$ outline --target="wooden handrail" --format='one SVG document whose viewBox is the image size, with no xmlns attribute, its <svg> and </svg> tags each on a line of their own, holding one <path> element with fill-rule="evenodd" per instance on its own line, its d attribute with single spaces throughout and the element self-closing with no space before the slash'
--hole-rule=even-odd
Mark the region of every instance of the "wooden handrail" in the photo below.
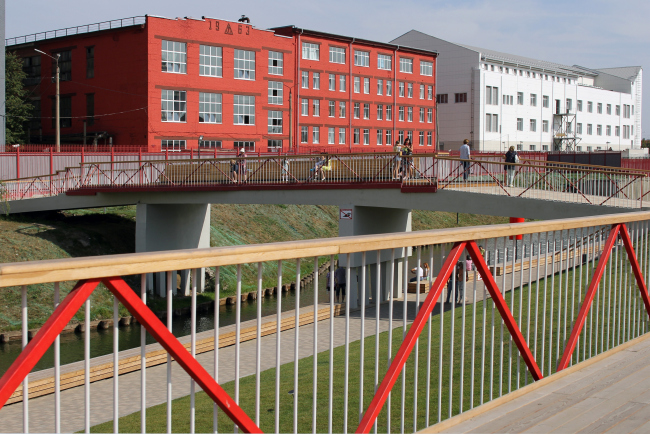
<svg viewBox="0 0 650 434">
<path fill-rule="evenodd" d="M 23 285 L 168 271 L 292 259 L 426 245 L 536 233 L 650 220 L 650 211 L 635 212 L 525 223 L 428 230 L 424 231 L 283 242 L 242 246 L 222 247 L 128 254 L 0 264 L 0 287 Z"/>
</svg>

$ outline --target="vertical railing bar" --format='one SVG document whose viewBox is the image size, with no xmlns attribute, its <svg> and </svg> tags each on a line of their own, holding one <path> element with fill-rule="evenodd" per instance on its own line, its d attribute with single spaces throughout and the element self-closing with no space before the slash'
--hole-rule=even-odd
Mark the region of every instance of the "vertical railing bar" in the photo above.
<svg viewBox="0 0 650 434">
<path fill-rule="evenodd" d="M 54 372 L 55 394 L 54 405 L 55 427 L 55 433 L 61 433 L 61 420 L 60 383 L 60 334 L 56 336 L 54 344 Z M 60 289 L 59 282 L 54 282 L 54 310 L 58 307 L 60 300 Z"/>
<path fill-rule="evenodd" d="M 439 301 L 440 309 L 439 348 L 438 375 L 438 397 L 437 401 L 438 419 L 437 418 L 438 424 L 441 420 L 442 414 L 442 390 L 443 368 L 443 355 L 444 333 L 444 312 L 445 308 L 444 303 L 445 300 L 444 295 L 445 289 L 444 285 Z M 444 255 L 445 245 L 441 245 L 441 264 L 444 263 Z M 447 291 L 449 291 L 451 287 L 447 286 Z M 447 298 L 449 298 L 450 294 L 447 294 Z M 449 278 L 453 280 L 453 277 Z"/>
<path fill-rule="evenodd" d="M 482 334 L 480 372 L 479 402 L 479 405 L 483 405 L 484 399 L 485 366 L 485 352 L 486 342 L 487 312 L 487 287 L 484 283 L 483 287 L 482 304 L 483 309 L 482 318 Z M 489 252 L 485 249 L 484 258 L 489 269 L 490 262 L 489 259 Z M 476 265 L 474 268 L 476 279 L 477 270 Z M 485 240 L 487 246 L 489 246 L 489 240 Z"/>
<path fill-rule="evenodd" d="M 613 346 L 612 336 L 613 338 L 612 325 L 613 327 L 612 318 L 615 314 L 615 310 L 611 309 L 616 307 L 612 303 L 612 275 L 615 268 L 615 261 L 614 256 L 615 252 L 612 252 L 609 259 L 607 264 L 609 273 L 609 278 L 607 286 L 607 313 L 607 351 Z M 615 299 L 614 302 L 615 305 Z"/>
<path fill-rule="evenodd" d="M 363 401 L 364 375 L 365 337 L 365 330 L 366 286 L 366 262 L 367 256 L 365 250 L 361 255 L 361 268 L 359 288 L 359 297 L 361 306 L 360 313 L 360 353 L 359 362 L 360 360 L 359 371 L 359 409 L 358 414 L 360 423 L 363 416 L 364 405 Z"/>
<path fill-rule="evenodd" d="M 425 420 L 426 427 L 430 426 L 430 400 L 431 378 L 431 347 L 432 329 L 433 309 L 429 316 L 428 323 L 427 346 L 426 384 L 425 399 L 426 403 Z M 433 267 L 434 263 L 433 250 L 433 244 L 428 246 L 430 255 L 429 262 L 427 285 L 430 289 L 433 283 Z"/>
<path fill-rule="evenodd" d="M 553 250 L 551 254 L 551 270 L 551 282 L 550 305 L 549 326 L 548 353 L 549 351 L 548 370 L 548 375 L 552 374 L 553 354 L 553 327 L 554 305 L 554 301 L 555 293 L 554 289 L 555 277 L 556 247 L 557 247 L 556 233 L 554 230 L 553 235 L 553 243 L 552 241 Z"/>
<path fill-rule="evenodd" d="M 526 342 L 530 349 L 530 338 L 531 316 L 532 290 L 532 277 L 533 267 L 532 263 L 534 251 L 534 247 L 533 234 L 530 234 L 528 244 L 529 244 L 528 267 L 528 302 L 527 311 Z M 528 385 L 528 370 L 524 368 L 524 385 Z M 535 359 L 537 354 L 533 353 Z"/>
<path fill-rule="evenodd" d="M 542 328 L 541 351 L 540 366 L 540 370 L 544 375 L 545 358 L 546 324 L 547 300 L 548 278 L 549 247 L 549 233 L 551 232 L 546 232 L 545 237 L 546 247 L 545 245 L 544 266 L 544 288 L 543 292 L 542 313 Z M 546 375 L 551 375 L 548 371 Z"/>
<path fill-rule="evenodd" d="M 518 327 L 523 330 L 522 318 L 523 304 L 523 282 L 524 266 L 523 261 L 526 253 L 525 236 L 522 238 L 521 247 L 520 270 L 519 295 L 519 306 Z M 521 388 L 520 387 L 521 369 L 520 365 L 521 363 L 521 359 L 519 351 L 515 351 L 515 356 L 517 360 L 517 389 Z"/>
<path fill-rule="evenodd" d="M 141 361 L 141 426 L 141 432 L 146 433 L 146 328 L 141 324 L 141 355 L 140 353 Z M 142 273 L 140 277 L 141 293 L 141 300 L 146 306 L 146 274 Z"/>
<path fill-rule="evenodd" d="M 282 312 L 281 308 L 282 290 L 282 260 L 278 260 L 277 265 L 278 269 L 277 274 L 277 290 L 276 294 L 277 298 L 276 325 L 276 348 L 275 391 L 275 432 L 279 434 L 280 430 L 280 380 L 281 358 L 280 354 L 281 348 L 281 316 Z"/>
<path fill-rule="evenodd" d="M 408 247 L 404 247 L 404 254 L 402 264 L 403 273 L 402 274 L 403 313 L 403 340 L 406 338 L 407 329 L 408 311 L 407 313 L 408 299 Z M 406 362 L 402 368 L 401 379 L 402 379 L 401 386 L 400 423 L 400 433 L 404 434 L 405 428 L 405 401 L 406 379 Z"/>
<path fill-rule="evenodd" d="M 172 363 L 171 356 L 168 352 L 167 357 L 167 404 L 166 413 L 167 433 L 171 434 L 172 430 Z M 172 271 L 166 271 L 167 307 L 167 325 L 168 331 L 172 332 L 172 302 L 173 298 L 172 281 Z"/>
<path fill-rule="evenodd" d="M 388 329 L 388 349 L 387 366 L 390 366 L 392 361 L 393 318 L 394 306 L 395 268 L 395 257 L 396 249 L 391 249 L 390 271 L 388 289 L 389 300 Z M 386 405 L 387 415 L 387 433 L 391 433 L 391 396 L 392 392 L 389 392 Z"/>
<path fill-rule="evenodd" d="M 349 340 L 350 318 L 350 310 L 351 308 L 350 297 L 346 297 L 345 316 L 345 355 L 344 378 L 344 407 L 343 411 L 344 415 L 343 420 L 343 432 L 348 432 L 347 425 L 348 427 L 348 403 L 349 381 Z M 350 296 L 352 292 L 350 274 L 350 263 L 352 259 L 352 254 L 347 254 L 346 271 L 346 285 L 347 295 Z M 330 370 L 332 371 L 333 358 L 330 358 Z"/>
<path fill-rule="evenodd" d="M 196 306 L 197 284 L 197 280 L 198 274 L 197 269 L 192 269 L 191 276 L 192 281 L 191 284 L 191 304 L 190 343 L 190 349 L 192 357 L 196 358 Z M 193 434 L 195 431 L 196 413 L 195 390 L 195 383 L 194 379 L 190 379 L 190 432 Z M 236 370 L 238 370 L 238 354 L 236 354 Z M 237 349 L 238 345 L 236 344 Z"/>
<path fill-rule="evenodd" d="M 537 346 L 538 342 L 539 328 L 538 318 L 539 310 L 539 291 L 540 283 L 539 284 L 540 277 L 540 254 L 542 245 L 541 238 L 543 233 L 537 233 L 537 251 L 536 262 L 537 260 L 536 280 L 535 305 L 534 322 L 533 353 L 536 359 L 540 361 L 539 366 L 543 366 L 543 358 L 538 358 Z"/>
<path fill-rule="evenodd" d="M 23 351 L 29 342 L 28 337 L 28 318 L 27 295 L 27 286 L 22 284 L 21 291 L 21 298 L 22 344 Z M 23 432 L 28 434 L 29 430 L 29 379 L 28 381 L 29 374 L 27 374 L 23 381 L 23 400 L 22 404 L 23 416 Z"/>
<path fill-rule="evenodd" d="M 593 245 L 591 234 L 593 233 L 594 239 L 594 243 L 597 229 L 594 227 L 590 227 L 587 239 L 587 245 L 585 263 L 585 283 L 590 282 L 589 264 L 591 255 L 593 252 L 592 244 Z M 583 361 L 587 359 L 587 347 L 586 347 L 588 339 L 587 332 L 587 321 L 585 320 L 582 333 L 583 339 Z M 582 295 L 580 293 L 580 299 L 583 303 Z M 582 275 L 582 269 L 581 271 L 581 277 Z"/>
<path fill-rule="evenodd" d="M 330 290 L 330 297 L 329 340 L 329 386 L 328 409 L 328 433 L 332 434 L 333 408 L 333 363 L 334 341 L 334 292 Z M 349 266 L 350 255 L 348 255 L 346 261 L 346 287 L 349 296 L 350 289 L 349 284 L 349 274 L 347 270 Z M 346 310 L 347 312 L 348 299 L 346 299 Z M 340 256 L 339 258 L 339 265 L 340 263 Z M 347 370 L 347 364 L 346 366 L 346 372 Z M 347 407 L 347 400 L 346 405 Z"/>
<path fill-rule="evenodd" d="M 515 281 L 516 259 L 517 254 L 518 250 L 518 241 L 516 236 L 513 236 L 513 242 L 511 270 L 510 300 L 510 310 L 514 318 L 515 312 Z M 508 332 L 508 393 L 510 393 L 512 389 L 512 382 L 513 378 L 512 371 L 512 363 L 513 351 L 512 347 L 513 341 L 512 335 Z"/>
<path fill-rule="evenodd" d="M 476 266 L 474 266 L 473 281 L 472 311 L 472 322 L 471 353 L 470 376 L 470 392 L 469 409 L 472 409 L 474 406 L 474 391 L 475 387 L 474 382 L 475 360 L 476 336 L 476 315 L 477 293 L 477 275 Z"/>
<path fill-rule="evenodd" d="M 571 309 L 571 315 L 570 320 L 571 328 L 573 328 L 574 321 L 575 315 L 575 300 L 576 278 L 576 257 L 578 250 L 578 239 L 582 245 L 583 228 L 580 228 L 580 236 L 578 236 L 578 229 L 574 229 L 574 247 L 572 255 L 573 260 L 572 275 L 572 286 Z M 576 358 L 578 345 L 576 349 L 572 355 L 570 361 L 569 366 L 573 365 L 574 358 Z M 566 340 L 566 333 L 565 338 Z"/>
<path fill-rule="evenodd" d="M 318 406 L 317 408 L 318 398 L 317 394 L 318 376 L 317 377 L 318 369 L 318 308 L 319 304 L 318 293 L 318 287 L 317 282 L 314 285 L 314 309 L 313 313 L 314 317 L 313 346 L 313 364 L 312 393 L 313 397 L 312 402 L 312 433 L 316 433 L 317 414 Z M 330 291 L 330 297 L 332 297 L 334 293 L 336 284 L 335 281 L 334 256 L 330 254 L 330 269 L 328 282 Z M 317 269 L 318 265 L 318 259 L 317 255 L 314 259 L 314 269 Z M 297 282 L 300 279 L 296 279 Z"/>
<path fill-rule="evenodd" d="M 461 281 L 459 287 L 462 288 L 462 293 L 460 302 L 462 311 L 461 314 L 461 331 L 460 354 L 460 369 L 459 392 L 459 412 L 463 414 L 464 388 L 464 369 L 465 347 L 465 338 L 466 316 L 466 266 L 462 260 L 462 255 L 461 257 Z"/>
<path fill-rule="evenodd" d="M 219 304 L 220 296 L 220 267 L 215 267 L 215 292 L 214 315 L 214 361 L 213 359 L 214 368 L 213 375 L 215 382 L 219 383 L 218 373 L 219 365 L 219 326 L 220 302 Z M 213 432 L 216 434 L 218 430 L 218 407 L 215 402 L 213 405 Z M 258 364 L 256 368 L 259 373 L 259 355 L 258 357 Z M 256 423 L 259 427 L 259 420 L 256 419 Z M 257 330 L 260 330 L 259 320 Z M 261 301 L 260 299 L 259 307 L 261 307 Z M 259 334 L 258 336 L 258 343 L 259 341 Z"/>
<path fill-rule="evenodd" d="M 563 285 L 564 271 L 565 265 L 563 260 L 564 252 L 564 231 L 560 230 L 559 233 L 560 238 L 559 265 L 558 285 L 557 328 L 556 351 L 556 359 L 560 357 L 560 342 L 562 338 L 562 307 Z"/>
<path fill-rule="evenodd" d="M 295 299 L 295 305 L 294 316 L 295 322 L 294 333 L 294 378 L 293 401 L 293 426 L 294 434 L 298 434 L 298 377 L 299 355 L 299 349 L 300 309 L 300 296 L 301 258 L 296 259 Z M 316 260 L 314 272 L 315 293 L 318 289 L 318 284 L 319 268 Z M 317 317 L 315 317 L 313 322 L 317 322 Z"/>
<path fill-rule="evenodd" d="M 457 264 L 454 264 L 454 270 L 452 276 L 452 282 L 453 298 L 451 301 L 450 315 L 451 315 L 450 333 L 449 376 L 449 390 L 448 417 L 451 418 L 453 414 L 453 392 L 454 350 L 455 324 L 455 315 L 456 303 L 459 291 L 457 289 L 458 284 L 457 279 Z"/>
<path fill-rule="evenodd" d="M 117 297 L 113 295 L 113 429 L 115 433 L 119 432 L 119 383 L 118 379 L 119 375 L 119 329 L 118 325 L 119 321 L 118 315 L 119 311 L 119 306 Z"/>
<path fill-rule="evenodd" d="M 261 327 L 263 294 L 262 290 L 263 278 L 263 262 L 257 262 L 257 287 L 256 320 L 256 353 L 255 370 L 256 374 L 255 383 L 255 423 L 259 428 L 260 420 L 260 404 L 261 396 L 260 398 L 261 378 Z M 300 278 L 296 277 L 296 282 L 298 282 Z"/>
<path fill-rule="evenodd" d="M 377 250 L 376 279 L 376 289 L 374 293 L 374 299 L 376 311 L 375 343 L 375 363 L 374 392 L 376 392 L 379 386 L 379 351 L 380 319 L 381 295 L 381 250 Z M 376 418 L 375 420 L 373 429 L 375 434 L 377 434 L 377 430 L 378 424 Z"/>
<path fill-rule="evenodd" d="M 621 270 L 623 275 L 622 298 L 622 343 L 627 342 L 627 333 L 628 331 L 627 322 L 629 314 L 628 311 L 628 268 L 629 260 L 626 255 L 624 256 L 622 252 L 622 266 Z"/>
<path fill-rule="evenodd" d="M 503 320 L 501 317 L 500 328 L 500 336 L 499 340 L 500 344 L 499 375 L 499 396 L 503 396 L 503 371 L 504 349 L 503 336 L 504 338 L 504 325 Z M 502 264 L 503 274 L 501 291 L 505 302 L 506 296 L 506 276 L 507 256 L 508 252 L 507 243 L 507 237 L 504 237 L 503 261 Z"/>
<path fill-rule="evenodd" d="M 490 358 L 489 387 L 489 400 L 493 400 L 494 378 L 494 358 L 495 336 L 495 314 L 494 316 L 495 305 L 493 299 L 491 305 L 492 306 L 491 313 L 491 337 L 490 354 Z M 494 238 L 494 260 L 493 258 L 494 266 L 492 271 L 493 277 L 496 283 L 498 263 L 498 238 Z"/>
<path fill-rule="evenodd" d="M 621 325 L 622 309 L 622 305 L 623 277 L 624 274 L 622 265 L 623 261 L 623 256 L 622 251 L 619 256 L 619 251 L 618 238 L 617 241 L 616 247 L 617 257 L 617 266 L 619 270 L 619 278 L 617 292 L 618 292 L 617 299 L 617 310 L 619 310 L 618 321 L 617 326 L 617 346 L 621 344 Z"/>
<path fill-rule="evenodd" d="M 572 251 L 575 253 L 575 243 L 577 237 L 576 234 L 577 232 L 575 228 L 573 232 L 574 250 L 571 249 L 571 230 L 567 230 L 567 254 L 565 270 L 565 289 L 564 312 L 563 333 L 562 344 L 562 348 L 564 348 L 566 344 L 567 338 L 567 330 L 568 312 L 569 302 L 568 298 L 569 290 L 569 282 L 570 260 L 570 256 Z"/>
<path fill-rule="evenodd" d="M 84 324 L 84 425 L 86 434 L 90 432 L 90 318 L 91 314 L 90 305 L 90 297 L 85 301 Z"/>
<path fill-rule="evenodd" d="M 419 337 L 416 341 L 413 354 L 414 362 L 414 385 L 413 408 L 413 432 L 417 432 L 418 398 L 418 384 L 419 350 Z M 415 309 L 414 318 L 418 316 L 420 301 L 420 297 L 421 265 L 421 246 L 417 246 L 417 250 L 415 274 L 416 283 L 415 294 Z"/>
</svg>

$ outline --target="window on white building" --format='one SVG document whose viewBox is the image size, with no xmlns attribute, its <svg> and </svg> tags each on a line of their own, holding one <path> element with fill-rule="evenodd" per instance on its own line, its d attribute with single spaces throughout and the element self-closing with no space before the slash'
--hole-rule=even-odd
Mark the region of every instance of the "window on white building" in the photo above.
<svg viewBox="0 0 650 434">
<path fill-rule="evenodd" d="M 586 134 L 588 135 L 592 135 L 592 124 L 587 124 L 587 130 Z"/>
<path fill-rule="evenodd" d="M 531 132 L 536 132 L 536 119 L 530 119 L 529 126 Z"/>
<path fill-rule="evenodd" d="M 606 107 L 606 113 L 607 115 L 611 115 L 612 113 L 612 106 L 611 104 L 607 104 Z"/>
<path fill-rule="evenodd" d="M 517 92 L 517 104 L 519 105 L 523 105 L 524 103 L 524 93 L 522 92 Z"/>
<path fill-rule="evenodd" d="M 582 134 L 583 132 L 583 124 L 581 123 L 577 123 L 576 126 L 576 134 Z"/>
<path fill-rule="evenodd" d="M 611 136 L 611 125 L 607 125 L 606 128 L 606 134 L 607 136 Z"/>
<path fill-rule="evenodd" d="M 577 110 L 578 112 L 582 112 L 583 110 L 583 101 L 581 100 L 577 100 Z"/>
<path fill-rule="evenodd" d="M 597 112 L 598 114 L 602 114 L 603 110 L 601 109 L 603 108 L 602 103 L 597 103 Z"/>
<path fill-rule="evenodd" d="M 530 95 L 530 105 L 534 107 L 538 106 L 537 105 L 537 95 L 532 93 Z"/>
<path fill-rule="evenodd" d="M 523 118 L 517 118 L 517 131 L 523 131 Z"/>
<path fill-rule="evenodd" d="M 543 120 L 542 123 L 542 132 L 547 133 L 549 132 L 549 121 L 547 120 Z"/>
<path fill-rule="evenodd" d="M 592 113 L 593 111 L 593 102 L 589 101 L 587 103 L 587 111 L 588 113 Z"/>
<path fill-rule="evenodd" d="M 567 113 L 572 111 L 572 99 L 568 98 L 566 100 L 566 111 Z"/>
<path fill-rule="evenodd" d="M 599 136 L 603 135 L 602 134 L 602 125 L 598 124 L 596 128 L 596 134 Z"/>
<path fill-rule="evenodd" d="M 548 95 L 543 95 L 543 108 L 549 108 L 550 100 Z"/>
</svg>

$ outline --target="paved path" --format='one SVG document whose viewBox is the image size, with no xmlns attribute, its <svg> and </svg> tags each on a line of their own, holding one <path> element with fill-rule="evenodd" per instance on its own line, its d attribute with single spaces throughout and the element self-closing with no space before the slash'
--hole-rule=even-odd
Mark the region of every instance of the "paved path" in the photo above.
<svg viewBox="0 0 650 434">
<path fill-rule="evenodd" d="M 624 433 L 635 432 L 642 433 L 650 431 L 650 338 L 644 340 L 586 367 L 459 424 L 450 427 L 443 432 L 466 433 L 524 432 L 535 433 L 562 432 L 603 432 Z"/>
<path fill-rule="evenodd" d="M 84 387 L 61 391 L 61 427 L 63 431 L 76 431 L 84 429 Z M 112 420 L 113 378 L 91 383 L 91 426 Z M 54 430 L 54 394 L 29 400 L 30 418 L 30 432 L 50 432 Z M 119 376 L 119 413 L 121 417 L 140 410 L 140 371 Z M 166 402 L 166 364 L 147 368 L 147 407 Z M 0 432 L 22 432 L 22 403 L 17 403 L 0 409 Z M 219 349 L 219 382 L 224 383 L 234 380 L 234 346 Z M 256 340 L 241 343 L 240 378 L 255 373 L 256 353 Z M 188 395 L 190 391 L 190 378 L 176 363 L 172 363 L 173 398 L 177 398 Z M 261 371 L 275 368 L 276 344 L 276 334 L 262 337 Z M 281 364 L 294 362 L 294 343 L 295 329 L 281 332 Z M 313 324 L 300 327 L 300 342 L 299 357 L 304 358 L 313 355 Z M 329 319 L 318 322 L 318 352 L 329 350 Z M 477 280 L 475 292 L 473 282 L 467 282 L 467 305 L 483 299 L 485 293 L 483 282 Z M 334 318 L 334 347 L 344 345 L 345 317 L 339 316 Z M 365 336 L 374 336 L 376 324 L 376 308 L 372 305 L 366 309 Z M 506 275 L 505 284 L 506 292 L 520 283 L 528 284 L 528 270 L 524 270 L 523 276 L 517 271 L 514 276 Z M 360 311 L 351 312 L 350 341 L 360 340 Z M 397 299 L 394 306 L 393 327 L 397 328 L 403 325 L 403 302 Z M 208 372 L 213 373 L 214 352 L 210 351 L 197 356 L 198 360 Z M 388 330 L 388 304 L 382 304 L 380 312 L 380 332 Z M 407 322 L 411 322 L 415 315 L 415 294 L 409 294 Z M 62 373 L 83 368 L 83 361 L 62 367 Z M 140 348 L 120 352 L 120 359 L 140 354 Z M 50 369 L 30 375 L 30 380 L 53 375 Z M 92 360 L 92 365 L 111 362 L 112 354 Z M 197 334 L 197 340 L 213 336 L 213 330 Z M 234 331 L 234 325 L 220 328 L 220 333 Z M 162 348 L 157 344 L 147 345 L 147 352 Z M 313 312 L 313 306 L 301 308 L 300 313 Z M 295 311 L 283 312 L 283 318 L 295 316 Z M 243 328 L 255 325 L 255 320 L 242 323 Z M 264 317 L 263 322 L 276 320 L 275 315 Z M 503 276 L 496 278 L 499 287 L 503 284 Z M 189 335 L 180 339 L 181 343 L 189 340 Z M 535 279 L 537 270 L 535 266 L 532 273 Z M 424 302 L 425 294 L 420 294 L 420 300 Z"/>
</svg>

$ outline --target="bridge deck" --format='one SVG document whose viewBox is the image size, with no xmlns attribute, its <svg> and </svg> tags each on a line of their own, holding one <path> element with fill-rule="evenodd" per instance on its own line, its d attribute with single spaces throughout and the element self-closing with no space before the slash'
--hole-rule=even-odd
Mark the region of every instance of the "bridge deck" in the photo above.
<svg viewBox="0 0 650 434">
<path fill-rule="evenodd" d="M 595 363 L 584 362 L 585 367 L 576 366 L 573 372 L 554 381 L 552 376 L 543 381 L 544 385 L 535 384 L 519 390 L 525 394 L 518 394 L 513 400 L 508 396 L 501 398 L 501 404 L 482 412 L 481 407 L 450 419 L 437 427 L 433 426 L 424 432 L 471 432 L 475 433 L 512 432 L 646 432 L 650 429 L 650 336 L 647 334 L 619 350 L 615 349 L 602 355 Z"/>
</svg>

